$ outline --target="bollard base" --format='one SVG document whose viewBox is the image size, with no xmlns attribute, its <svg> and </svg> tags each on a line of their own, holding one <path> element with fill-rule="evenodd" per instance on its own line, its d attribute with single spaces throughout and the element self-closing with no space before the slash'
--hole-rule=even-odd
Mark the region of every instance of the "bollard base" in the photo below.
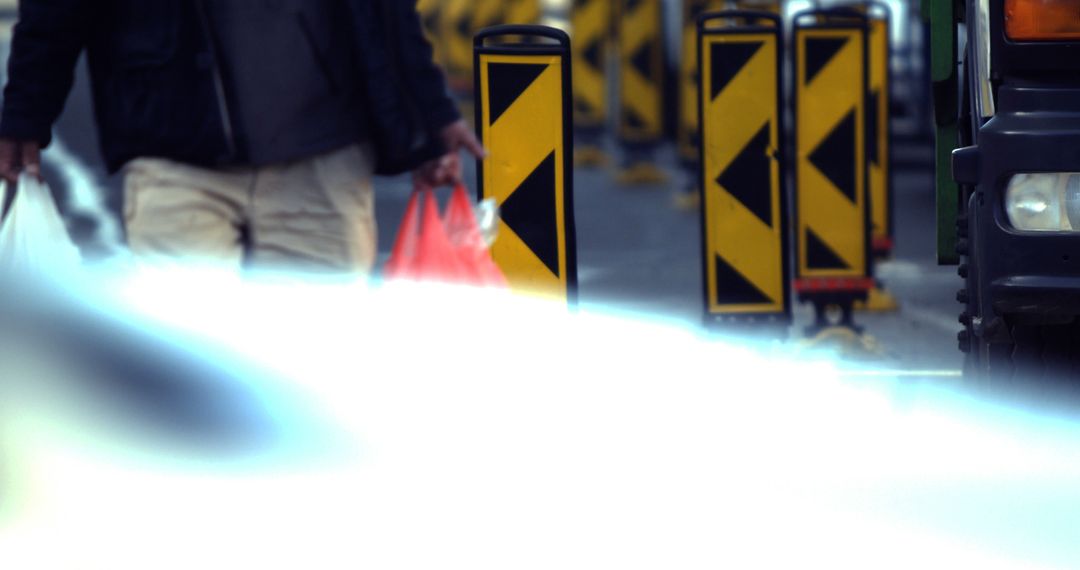
<svg viewBox="0 0 1080 570">
<path fill-rule="evenodd" d="M 815 335 L 800 342 L 799 347 L 803 350 L 830 351 L 835 352 L 840 359 L 848 361 L 867 360 L 876 360 L 887 356 L 883 346 L 872 336 L 863 332 L 857 332 L 847 327 L 839 326 L 831 326 L 819 330 Z"/>
<path fill-rule="evenodd" d="M 598 146 L 586 145 L 579 145 L 575 151 L 574 156 L 575 166 L 583 168 L 599 168 L 608 166 L 611 162 L 611 157 Z"/>
<path fill-rule="evenodd" d="M 640 162 L 625 166 L 617 175 L 616 180 L 620 185 L 654 185 L 666 183 L 668 180 L 668 176 L 666 172 L 650 162 Z"/>
<path fill-rule="evenodd" d="M 870 290 L 867 300 L 865 302 L 861 301 L 856 303 L 855 307 L 857 311 L 874 312 L 894 312 L 899 310 L 900 307 L 896 297 L 887 291 L 879 284 Z"/>
<path fill-rule="evenodd" d="M 825 330 L 838 328 L 847 329 L 858 335 L 864 333 L 863 328 L 855 323 L 853 316 L 855 302 L 859 299 L 847 296 L 820 296 L 812 299 L 815 315 L 815 322 L 804 329 L 804 336 L 811 338 L 815 337 Z"/>
<path fill-rule="evenodd" d="M 685 211 L 692 211 L 700 209 L 702 201 L 700 192 L 696 189 L 677 192 L 673 199 L 673 205 L 675 209 Z"/>
</svg>

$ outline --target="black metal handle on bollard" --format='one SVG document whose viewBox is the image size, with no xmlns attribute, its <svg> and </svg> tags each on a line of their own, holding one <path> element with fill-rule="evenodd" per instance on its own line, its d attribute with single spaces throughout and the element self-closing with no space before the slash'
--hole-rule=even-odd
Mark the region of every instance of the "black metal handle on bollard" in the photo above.
<svg viewBox="0 0 1080 570">
<path fill-rule="evenodd" d="M 780 16 L 769 12 L 744 10 L 725 10 L 721 11 L 707 12 L 700 15 L 697 20 L 699 29 L 704 29 L 709 22 L 722 20 L 743 19 L 749 22 L 766 20 L 772 23 L 775 28 L 781 29 L 782 23 Z"/>
<path fill-rule="evenodd" d="M 499 25 L 483 29 L 474 36 L 474 46 L 478 48 L 484 47 L 485 40 L 496 37 L 511 36 L 540 37 L 555 40 L 563 48 L 568 50 L 570 46 L 570 36 L 564 31 L 553 27 L 537 25 Z M 544 44 L 535 44 L 539 47 Z"/>
</svg>

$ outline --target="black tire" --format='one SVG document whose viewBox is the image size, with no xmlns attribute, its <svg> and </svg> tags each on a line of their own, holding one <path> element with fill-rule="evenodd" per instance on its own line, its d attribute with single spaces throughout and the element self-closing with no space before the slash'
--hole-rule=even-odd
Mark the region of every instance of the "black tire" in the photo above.
<svg viewBox="0 0 1080 570">
<path fill-rule="evenodd" d="M 1013 339 L 1012 350 L 1012 380 L 1031 382 L 1047 381 L 1051 382 L 1075 380 L 1080 374 L 1080 326 L 1075 322 L 1064 324 L 1020 324 L 1012 326 L 1010 330 Z"/>
<path fill-rule="evenodd" d="M 988 343 L 977 337 L 972 337 L 972 348 L 965 360 L 965 375 L 982 380 L 1001 381 L 1025 384 L 1066 383 L 1075 385 L 1080 377 L 1080 322 L 1074 321 L 1066 324 L 1014 324 L 1009 327 L 1010 342 Z"/>
</svg>

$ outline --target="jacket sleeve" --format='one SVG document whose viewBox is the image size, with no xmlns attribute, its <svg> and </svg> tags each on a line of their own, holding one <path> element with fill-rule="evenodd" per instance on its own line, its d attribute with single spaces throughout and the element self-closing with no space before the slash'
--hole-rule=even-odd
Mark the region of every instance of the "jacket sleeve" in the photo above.
<svg viewBox="0 0 1080 570">
<path fill-rule="evenodd" d="M 89 28 L 93 24 L 90 10 L 93 0 L 21 0 L 19 4 L 19 20 L 14 29 L 8 65 L 7 83 L 4 89 L 3 109 L 0 113 L 0 137 L 36 141 L 45 147 L 51 139 L 52 126 L 62 111 L 73 82 L 74 69 L 79 56 L 86 43 Z"/>
<path fill-rule="evenodd" d="M 397 28 L 400 33 L 400 52 L 405 69 L 404 74 L 408 87 L 415 95 L 429 129 L 436 131 L 460 119 L 461 116 L 449 94 L 444 74 L 434 62 L 432 46 L 425 36 L 417 10 L 415 0 L 390 0 L 386 3 L 395 6 L 399 23 Z"/>
</svg>

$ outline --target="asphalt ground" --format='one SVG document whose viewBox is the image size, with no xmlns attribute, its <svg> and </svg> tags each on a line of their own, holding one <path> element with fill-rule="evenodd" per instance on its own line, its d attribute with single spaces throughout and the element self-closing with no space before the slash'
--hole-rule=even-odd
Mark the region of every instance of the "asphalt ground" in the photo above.
<svg viewBox="0 0 1080 570">
<path fill-rule="evenodd" d="M 615 182 L 616 168 L 578 169 L 573 180 L 578 247 L 580 298 L 583 308 L 634 314 L 644 319 L 661 319 L 693 328 L 701 327 L 702 291 L 699 213 L 675 207 L 676 195 L 685 189 L 690 176 L 679 165 L 671 145 L 664 145 L 655 151 L 653 159 L 671 178 L 664 184 L 622 187 Z M 938 267 L 935 262 L 935 230 L 931 148 L 927 142 L 894 141 L 897 236 L 894 257 L 877 266 L 877 275 L 901 303 L 900 311 L 889 313 L 858 313 L 856 320 L 872 339 L 870 351 L 855 351 L 856 360 L 886 370 L 904 371 L 915 376 L 958 376 L 962 358 L 956 347 L 958 305 L 954 299 L 959 280 L 953 267 Z M 56 128 L 56 145 L 45 152 L 46 174 L 74 235 L 90 257 L 101 257 L 120 247 L 121 175 L 106 173 L 99 158 L 86 68 L 80 65 L 74 89 Z M 380 260 L 389 252 L 411 188 L 409 176 L 377 180 Z M 812 321 L 812 310 L 806 305 L 797 307 L 791 343 L 802 343 L 801 329 Z M 606 147 L 617 163 L 620 152 L 610 139 Z M 469 183 L 475 187 L 474 164 L 467 166 Z"/>
</svg>

